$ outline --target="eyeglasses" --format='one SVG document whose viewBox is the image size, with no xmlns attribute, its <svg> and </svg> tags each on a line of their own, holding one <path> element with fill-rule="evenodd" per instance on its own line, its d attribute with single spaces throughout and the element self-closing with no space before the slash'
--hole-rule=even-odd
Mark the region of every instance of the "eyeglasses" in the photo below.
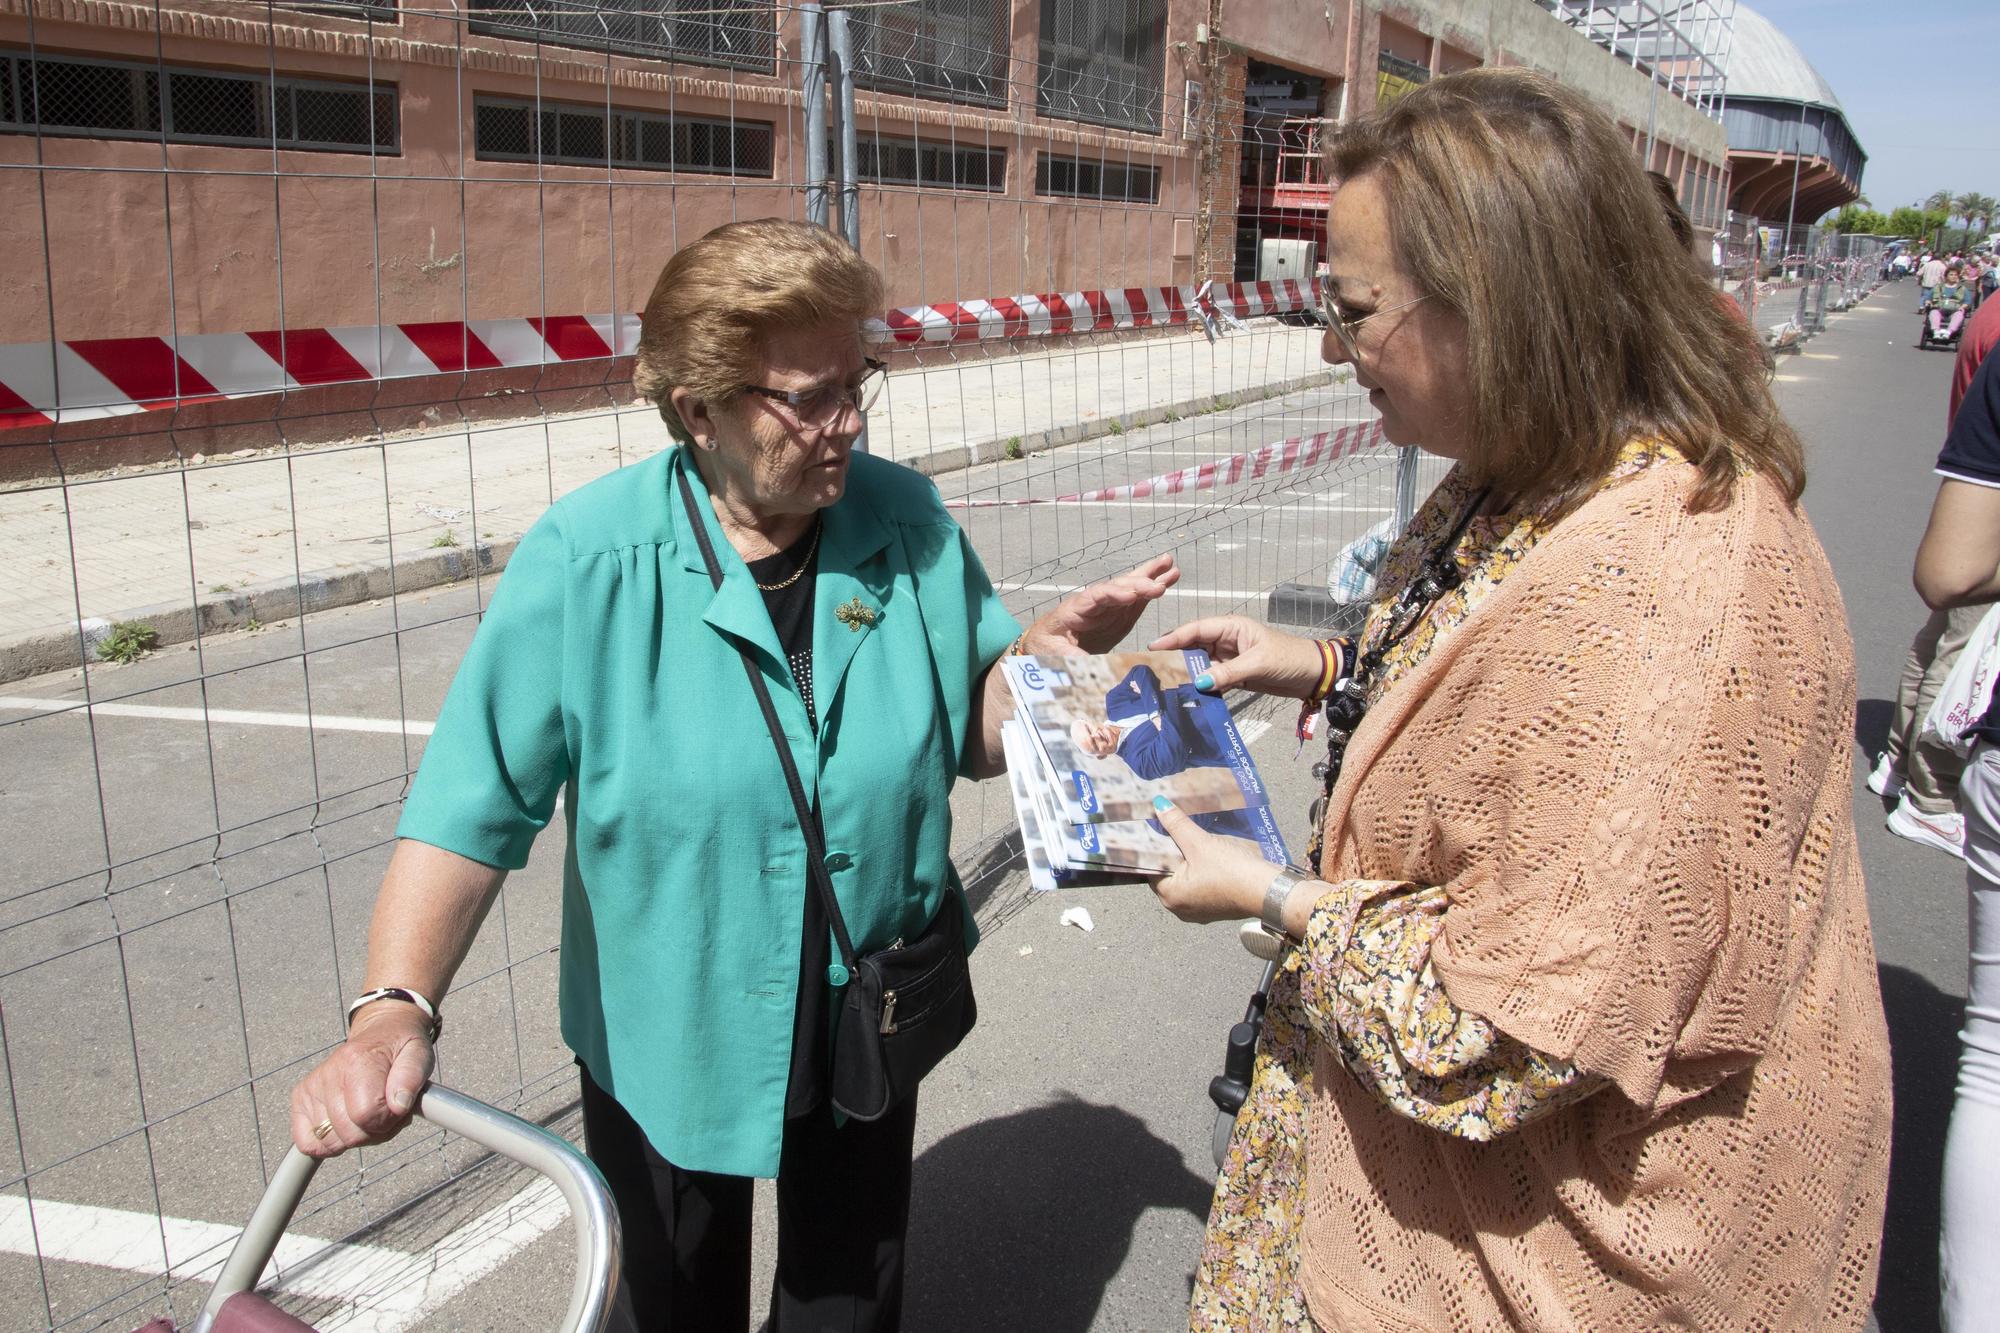
<svg viewBox="0 0 2000 1333">
<path fill-rule="evenodd" d="M 835 382 L 810 390 L 783 390 L 748 384 L 739 386 L 745 391 L 785 404 L 801 428 L 812 431 L 823 431 L 835 423 L 846 404 L 852 403 L 859 414 L 865 415 L 879 400 L 886 381 L 886 364 L 871 358 L 865 361 L 866 370 L 852 383 Z"/>
<path fill-rule="evenodd" d="M 1361 325 L 1373 318 L 1412 306 L 1428 299 L 1428 295 L 1421 295 L 1411 300 L 1356 316 L 1349 316 L 1342 308 L 1335 293 L 1333 284 L 1329 281 L 1323 284 L 1321 291 L 1321 308 L 1329 327 L 1339 342 L 1348 360 L 1359 359 L 1359 347 L 1356 332 Z"/>
</svg>

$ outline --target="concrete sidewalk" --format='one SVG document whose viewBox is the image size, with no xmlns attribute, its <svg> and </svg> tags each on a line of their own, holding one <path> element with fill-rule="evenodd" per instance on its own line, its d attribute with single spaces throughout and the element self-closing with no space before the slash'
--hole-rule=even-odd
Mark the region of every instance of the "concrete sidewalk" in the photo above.
<svg viewBox="0 0 2000 1333">
<path fill-rule="evenodd" d="M 515 541 L 553 499 L 606 472 L 658 452 L 671 442 L 649 405 L 610 411 L 436 430 L 295 451 L 245 451 L 223 458 L 193 457 L 186 465 L 124 469 L 0 492 L 0 565 L 13 573 L 0 592 L 0 682 L 79 665 L 79 647 L 93 646 L 115 621 L 141 621 L 168 643 L 448 582 L 503 565 Z M 1266 317 L 1209 342 L 1193 329 L 1142 338 L 1060 340 L 1011 358 L 987 359 L 941 346 L 895 374 L 871 422 L 870 450 L 933 474 L 1328 383 L 1318 329 Z"/>
</svg>

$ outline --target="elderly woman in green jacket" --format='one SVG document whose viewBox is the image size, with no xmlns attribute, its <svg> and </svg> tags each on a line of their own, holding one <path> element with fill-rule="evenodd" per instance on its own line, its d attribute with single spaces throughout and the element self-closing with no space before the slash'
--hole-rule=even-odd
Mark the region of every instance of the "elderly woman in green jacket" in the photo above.
<svg viewBox="0 0 2000 1333">
<path fill-rule="evenodd" d="M 503 881 L 567 797 L 560 996 L 562 1033 L 580 1062 L 585 1137 L 619 1204 L 626 1255 L 614 1323 L 631 1328 L 745 1330 L 749 1316 L 751 1177 L 779 1181 L 775 1328 L 894 1329 L 898 1325 L 916 1097 L 871 1123 L 837 1117 L 828 1100 L 830 1025 L 846 977 L 806 867 L 807 844 L 740 656 L 747 649 L 765 678 L 821 830 L 834 895 L 858 954 L 919 935 L 960 887 L 948 857 L 953 780 L 1002 771 L 999 725 L 1013 705 L 995 661 L 1013 646 L 1049 653 L 1108 650 L 1179 576 L 1168 556 L 1070 597 L 1022 633 L 926 478 L 852 450 L 883 370 L 864 357 L 859 320 L 881 308 L 881 280 L 859 255 L 821 228 L 768 219 L 719 227 L 667 263 L 646 309 L 634 379 L 681 447 L 612 473 L 555 502 L 520 542 L 451 689 L 410 794 L 371 926 L 365 990 L 350 1013 L 350 1037 L 294 1091 L 293 1141 L 322 1157 L 399 1131 L 432 1067 L 437 1007 Z M 714 587 L 679 492 L 684 477 L 722 572 Z"/>
</svg>

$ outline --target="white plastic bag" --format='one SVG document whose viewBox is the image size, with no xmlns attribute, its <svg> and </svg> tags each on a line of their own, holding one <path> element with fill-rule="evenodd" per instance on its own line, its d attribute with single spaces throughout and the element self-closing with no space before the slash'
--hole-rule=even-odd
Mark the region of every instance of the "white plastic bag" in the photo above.
<svg viewBox="0 0 2000 1333">
<path fill-rule="evenodd" d="M 1969 755 L 1973 742 L 1964 733 L 1984 716 L 1993 698 L 1996 675 L 2000 675 L 2000 603 L 1993 605 L 1982 618 L 1941 686 L 1920 727 L 1918 740 L 1946 748 L 1961 756 Z"/>
</svg>

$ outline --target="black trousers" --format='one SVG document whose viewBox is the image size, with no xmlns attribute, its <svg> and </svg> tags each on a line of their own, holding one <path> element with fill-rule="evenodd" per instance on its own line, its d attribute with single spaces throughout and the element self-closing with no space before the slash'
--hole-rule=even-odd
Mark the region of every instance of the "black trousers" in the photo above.
<svg viewBox="0 0 2000 1333">
<path fill-rule="evenodd" d="M 777 1183 L 777 1266 L 772 1297 L 771 1333 L 896 1333 L 900 1325 L 916 1102 L 914 1095 L 880 1121 L 835 1126 L 830 1107 L 787 1121 Z M 580 1070 L 586 1150 L 606 1177 L 618 1208 L 622 1232 L 622 1275 L 610 1327 L 618 1333 L 747 1333 L 750 1323 L 752 1178 L 681 1170 L 658 1153 L 623 1107 Z"/>
</svg>

